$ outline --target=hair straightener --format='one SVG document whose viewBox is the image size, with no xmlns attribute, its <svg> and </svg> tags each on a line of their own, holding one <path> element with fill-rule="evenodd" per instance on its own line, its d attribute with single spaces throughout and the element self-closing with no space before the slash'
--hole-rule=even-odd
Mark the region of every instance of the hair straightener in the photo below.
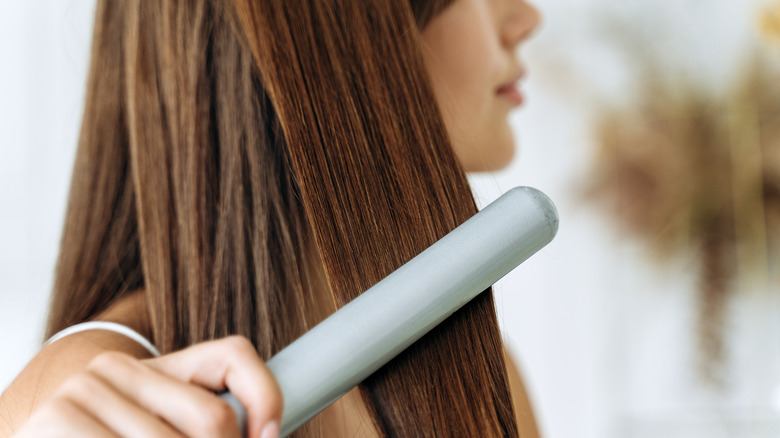
<svg viewBox="0 0 780 438">
<path fill-rule="evenodd" d="M 551 241 L 558 230 L 558 216 L 554 205 L 546 195 L 533 188 L 519 187 L 509 191 L 475 215 L 272 357 L 267 363 L 280 385 L 285 401 L 280 435 L 288 435 L 373 373 L 448 317 Z M 245 437 L 246 411 L 231 393 L 220 394 L 234 409 Z"/>
</svg>

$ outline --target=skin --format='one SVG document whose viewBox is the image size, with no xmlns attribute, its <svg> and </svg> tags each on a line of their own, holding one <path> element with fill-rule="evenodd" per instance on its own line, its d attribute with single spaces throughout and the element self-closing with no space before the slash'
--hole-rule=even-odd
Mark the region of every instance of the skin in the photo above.
<svg viewBox="0 0 780 438">
<path fill-rule="evenodd" d="M 517 54 L 521 45 L 539 25 L 540 16 L 536 9 L 521 0 L 457 0 L 433 19 L 422 32 L 424 60 L 431 79 L 433 88 L 456 154 L 465 170 L 471 172 L 497 170 L 509 164 L 515 149 L 514 139 L 507 120 L 509 112 L 520 104 L 508 89 L 516 89 L 525 72 Z"/>
<path fill-rule="evenodd" d="M 259 358 L 250 342 L 244 338 L 235 336 L 196 345 L 178 352 L 152 359 L 147 351 L 128 338 L 112 332 L 96 330 L 74 334 L 43 348 L 12 383 L 0 399 L 0 436 L 31 437 L 71 436 L 108 437 L 122 436 L 135 437 L 157 436 L 162 437 L 240 437 L 233 410 L 213 393 L 228 389 L 248 408 L 248 436 L 262 438 L 277 436 L 282 412 L 282 394 L 271 372 Z M 150 333 L 143 293 L 139 291 L 120 301 L 95 319 L 122 323 L 149 338 Z"/>
<path fill-rule="evenodd" d="M 118 436 L 143 437 L 151 436 L 239 437 L 233 412 L 214 392 L 228 389 L 248 408 L 248 436 L 259 438 L 277 437 L 283 404 L 281 392 L 271 373 L 255 353 L 251 344 L 245 338 L 231 337 L 201 344 L 158 358 L 149 358 L 149 353 L 133 341 L 116 333 L 97 330 L 72 335 L 43 348 L 0 397 L 0 437 L 67 436 L 111 437 Z M 514 140 L 507 121 L 508 113 L 520 104 L 518 94 L 511 91 L 522 76 L 523 69 L 516 55 L 517 49 L 539 24 L 539 13 L 522 0 L 457 0 L 429 22 L 422 32 L 426 67 L 457 157 L 466 171 L 496 170 L 508 164 L 514 152 Z M 322 412 L 321 419 L 326 436 L 378 436 L 357 391 L 353 390 Z M 143 293 L 139 291 L 120 301 L 95 319 L 123 323 L 151 339 Z M 530 403 L 520 375 L 509 354 L 505 352 L 513 404 L 521 436 L 531 438 L 539 436 Z"/>
</svg>

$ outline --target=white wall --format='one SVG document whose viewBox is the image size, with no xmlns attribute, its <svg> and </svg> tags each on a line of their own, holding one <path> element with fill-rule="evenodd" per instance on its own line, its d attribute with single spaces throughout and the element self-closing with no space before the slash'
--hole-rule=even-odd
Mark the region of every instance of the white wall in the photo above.
<svg viewBox="0 0 780 438">
<path fill-rule="evenodd" d="M 741 55 L 752 13 L 745 0 L 652 0 L 545 0 L 539 5 L 547 18 L 537 38 L 524 53 L 529 67 L 526 108 L 512 118 L 520 141 L 518 157 L 507 171 L 472 177 L 475 194 L 483 205 L 515 185 L 532 185 L 548 193 L 558 206 L 562 225 L 555 241 L 497 285 L 499 316 L 507 338 L 525 372 L 543 432 L 549 438 L 700 437 L 766 437 L 779 435 L 780 376 L 778 299 L 762 290 L 747 290 L 733 304 L 728 324 L 731 352 L 728 385 L 719 391 L 701 384 L 694 371 L 695 280 L 693 262 L 682 257 L 672 268 L 661 269 L 651 265 L 642 245 L 614 231 L 614 226 L 576 196 L 594 150 L 586 128 L 596 95 L 615 100 L 625 94 L 629 69 L 605 33 L 605 14 L 629 20 L 636 31 L 652 37 L 648 50 L 656 50 L 673 60 L 681 60 L 715 88 Z M 0 388 L 4 387 L 35 351 L 41 336 L 44 310 L 51 279 L 79 123 L 91 23 L 92 0 L 0 0 L 0 196 Z"/>
<path fill-rule="evenodd" d="M 80 119 L 91 28 L 93 3 L 89 1 L 63 0 L 0 0 L 0 139 L 0 331 L 0 388 L 5 387 L 36 350 L 41 341 L 44 317 L 56 254 Z"/>
<path fill-rule="evenodd" d="M 546 0 L 539 3 L 547 18 L 544 28 L 525 53 L 530 67 L 528 107 L 516 117 L 521 152 L 510 169 L 498 174 L 473 178 L 477 196 L 487 202 L 514 185 L 531 185 L 544 190 L 557 203 L 561 219 L 560 232 L 551 245 L 508 276 L 497 288 L 503 324 L 508 338 L 522 359 L 545 434 L 550 437 L 780 437 L 780 375 L 779 278 L 762 288 L 743 283 L 726 320 L 729 353 L 724 387 L 707 386 L 696 372 L 696 261 L 680 256 L 666 269 L 653 264 L 644 245 L 616 231 L 617 226 L 578 197 L 595 150 L 587 127 L 599 102 L 619 101 L 630 91 L 632 67 L 609 29 L 626 22 L 644 45 L 639 49 L 656 53 L 714 90 L 719 90 L 747 55 L 757 9 L 745 0 L 720 0 L 704 2 L 689 0 Z"/>
</svg>

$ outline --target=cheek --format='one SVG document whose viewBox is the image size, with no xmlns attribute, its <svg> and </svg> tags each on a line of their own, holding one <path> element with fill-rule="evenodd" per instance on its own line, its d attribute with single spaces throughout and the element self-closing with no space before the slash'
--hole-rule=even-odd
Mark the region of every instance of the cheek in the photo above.
<svg viewBox="0 0 780 438">
<path fill-rule="evenodd" d="M 508 115 L 512 106 L 496 95 L 497 81 L 489 73 L 488 69 L 472 69 L 461 76 L 469 80 L 462 82 L 450 90 L 451 105 L 443 106 L 442 111 L 452 142 L 453 148 L 466 171 L 487 171 L 500 169 L 509 163 L 514 153 L 514 139 L 508 121 Z M 494 58 L 477 56 L 476 52 L 473 61 L 475 65 L 487 65 Z"/>
<path fill-rule="evenodd" d="M 470 17 L 462 23 L 451 24 L 447 29 L 427 29 L 424 35 L 427 45 L 425 60 L 428 71 L 431 77 L 438 102 L 442 110 L 450 115 L 458 125 L 468 124 L 489 116 L 491 101 L 495 96 L 496 89 L 502 78 L 503 71 L 501 51 L 487 18 L 478 15 Z"/>
<path fill-rule="evenodd" d="M 506 113 L 498 102 L 495 93 L 500 80 L 495 68 L 497 56 L 492 53 L 494 49 L 475 38 L 459 38 L 460 44 L 456 44 L 447 51 L 440 50 L 433 56 L 428 57 L 427 64 L 433 87 L 446 126 L 459 156 L 464 161 L 472 161 L 471 155 L 477 155 L 480 144 L 494 143 L 492 138 L 506 122 Z"/>
<path fill-rule="evenodd" d="M 432 81 L 433 88 L 456 154 L 467 171 L 495 170 L 506 165 L 513 155 L 513 144 L 511 132 L 507 123 L 508 107 L 497 97 L 496 92 L 501 83 L 508 79 L 509 65 L 488 10 L 477 8 L 480 2 L 457 2 L 435 19 L 423 32 L 425 64 Z"/>
</svg>

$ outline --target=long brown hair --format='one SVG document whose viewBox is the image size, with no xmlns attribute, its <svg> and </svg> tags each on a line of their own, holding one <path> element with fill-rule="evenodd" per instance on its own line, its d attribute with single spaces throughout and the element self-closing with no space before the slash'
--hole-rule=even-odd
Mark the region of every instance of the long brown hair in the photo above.
<svg viewBox="0 0 780 438">
<path fill-rule="evenodd" d="M 453 154 L 420 55 L 419 28 L 447 2 L 281 0 L 220 2 L 163 0 L 154 2 L 102 1 L 98 5 L 86 104 L 49 319 L 48 333 L 90 318 L 130 291 L 144 289 L 155 344 L 164 353 L 201 341 L 238 333 L 251 339 L 265 360 L 312 326 L 404 263 L 476 211 L 465 176 Z M 517 436 L 491 292 L 483 294 L 364 382 L 360 389 L 378 430 L 389 436 Z M 298 432 L 303 436 L 317 433 L 311 426 Z"/>
</svg>

